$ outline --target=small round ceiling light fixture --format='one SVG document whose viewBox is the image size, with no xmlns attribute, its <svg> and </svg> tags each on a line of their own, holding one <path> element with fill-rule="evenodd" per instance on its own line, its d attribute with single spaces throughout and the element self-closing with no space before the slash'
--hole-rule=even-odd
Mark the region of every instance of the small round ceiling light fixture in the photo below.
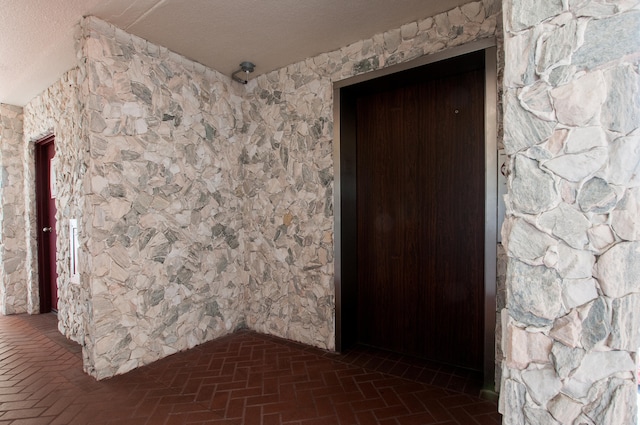
<svg viewBox="0 0 640 425">
<path fill-rule="evenodd" d="M 231 75 L 233 80 L 242 84 L 247 84 L 248 80 L 249 74 L 253 72 L 255 68 L 255 64 L 249 61 L 244 61 L 240 64 L 240 68 Z M 244 79 L 236 74 L 244 73 Z"/>
</svg>

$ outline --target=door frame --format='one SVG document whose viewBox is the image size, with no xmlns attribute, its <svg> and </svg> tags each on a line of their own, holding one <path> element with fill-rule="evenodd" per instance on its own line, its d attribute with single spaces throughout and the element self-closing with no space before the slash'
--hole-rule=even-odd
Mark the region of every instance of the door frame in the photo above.
<svg viewBox="0 0 640 425">
<path fill-rule="evenodd" d="M 366 81 L 481 50 L 485 51 L 485 182 L 484 327 L 483 373 L 485 390 L 493 391 L 495 387 L 496 293 L 498 226 L 498 176 L 497 127 L 497 51 L 495 39 L 485 39 L 453 48 L 407 62 L 335 82 L 333 88 L 334 139 L 333 144 L 334 186 L 334 276 L 335 302 L 335 346 L 338 353 L 349 347 L 343 344 L 357 332 L 357 313 L 349 309 L 357 297 L 357 267 L 353 266 L 356 262 L 356 223 L 355 146 L 356 142 L 355 111 L 348 99 L 341 99 L 341 89 Z"/>
</svg>

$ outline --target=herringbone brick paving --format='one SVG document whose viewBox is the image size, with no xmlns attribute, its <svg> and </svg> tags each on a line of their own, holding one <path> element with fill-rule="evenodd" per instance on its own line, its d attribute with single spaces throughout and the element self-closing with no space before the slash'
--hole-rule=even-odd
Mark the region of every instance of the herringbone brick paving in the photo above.
<svg viewBox="0 0 640 425">
<path fill-rule="evenodd" d="M 80 347 L 63 337 L 56 329 L 56 315 L 0 316 L 0 425 L 80 424 L 161 425 L 203 424 L 288 425 L 366 425 L 370 424 L 397 425 L 428 424 L 453 425 L 487 425 L 501 422 L 495 403 L 477 398 L 479 387 L 474 376 L 465 371 L 458 371 L 392 354 L 363 348 L 355 349 L 344 355 L 338 355 L 276 338 L 243 331 L 174 355 L 120 376 L 98 382 L 82 372 Z"/>
</svg>

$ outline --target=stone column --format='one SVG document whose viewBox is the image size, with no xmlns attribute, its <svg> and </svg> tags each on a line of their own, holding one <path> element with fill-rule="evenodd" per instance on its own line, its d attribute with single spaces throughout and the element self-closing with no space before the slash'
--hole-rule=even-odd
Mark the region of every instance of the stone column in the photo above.
<svg viewBox="0 0 640 425">
<path fill-rule="evenodd" d="M 539 0 L 505 0 L 504 144 L 510 157 L 509 194 L 507 198 L 507 219 L 502 230 L 508 256 L 506 309 L 502 310 L 504 360 L 500 408 L 506 424 L 630 424 L 636 421 L 636 380 L 634 372 L 639 341 L 640 307 L 640 80 L 637 69 L 640 55 L 640 10 L 637 1 Z"/>
<path fill-rule="evenodd" d="M 5 314 L 27 313 L 26 254 L 26 242 L 24 216 L 24 196 L 23 143 L 23 113 L 22 108 L 4 104 L 0 104 L 0 165 L 1 169 L 0 186 L 0 313 Z"/>
</svg>

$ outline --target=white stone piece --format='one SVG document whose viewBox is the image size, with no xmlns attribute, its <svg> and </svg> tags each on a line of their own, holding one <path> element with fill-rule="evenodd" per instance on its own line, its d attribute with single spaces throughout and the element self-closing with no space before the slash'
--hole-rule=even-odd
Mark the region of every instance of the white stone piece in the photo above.
<svg viewBox="0 0 640 425">
<path fill-rule="evenodd" d="M 601 225 L 594 226 L 588 230 L 588 234 L 591 250 L 596 253 L 600 254 L 605 251 L 615 243 L 615 237 L 610 226 L 603 224 Z"/>
<path fill-rule="evenodd" d="M 527 388 L 529 394 L 538 405 L 542 406 L 546 406 L 547 402 L 559 394 L 562 387 L 562 382 L 557 376 L 553 368 L 549 366 L 547 366 L 540 368 L 533 367 L 522 372 L 522 378 Z"/>
<path fill-rule="evenodd" d="M 548 408 L 550 413 L 560 424 L 572 424 L 581 412 L 582 404 L 577 402 L 564 394 L 560 394 L 549 401 Z"/>
<path fill-rule="evenodd" d="M 561 391 L 575 399 L 583 399 L 588 396 L 588 392 L 594 383 L 617 373 L 626 372 L 632 373 L 635 369 L 635 363 L 628 352 L 621 351 L 594 351 L 586 354 L 579 367 L 571 377 L 566 382 Z"/>
<path fill-rule="evenodd" d="M 471 2 L 463 5 L 460 8 L 462 12 L 469 21 L 476 22 L 480 23 L 484 21 L 485 15 L 485 11 L 483 5 L 481 1 Z"/>
<path fill-rule="evenodd" d="M 515 34 L 504 34 L 509 43 L 505 43 L 505 58 L 504 81 L 505 87 L 511 88 L 524 86 L 533 83 L 535 79 L 535 64 L 534 59 L 535 41 L 539 35 L 539 32 L 535 30 L 530 30 Z M 508 125 L 508 121 L 505 121 L 504 125 Z"/>
<path fill-rule="evenodd" d="M 544 228 L 549 230 L 554 236 L 558 237 L 575 249 L 583 249 L 588 242 L 587 232 L 591 225 L 590 221 L 580 212 L 565 203 L 560 203 L 558 207 L 550 211 L 539 216 L 538 223 Z"/>
<path fill-rule="evenodd" d="M 565 85 L 555 88 L 550 92 L 559 122 L 566 125 L 578 127 L 597 123 L 597 119 L 599 119 L 601 109 L 606 99 L 607 94 L 606 89 L 606 84 L 601 72 L 591 72 Z"/>
<path fill-rule="evenodd" d="M 602 178 L 612 184 L 628 187 L 636 187 L 640 186 L 640 133 L 628 136 L 619 138 L 613 141 L 609 146 L 608 160 L 606 168 L 602 173 Z"/>
<path fill-rule="evenodd" d="M 627 191 L 624 197 L 618 204 L 615 210 L 611 211 L 610 215 L 611 219 L 611 227 L 617 236 L 623 240 L 632 241 L 640 240 L 640 186 Z"/>
<path fill-rule="evenodd" d="M 593 265 L 595 264 L 596 260 L 594 255 L 588 251 L 578 250 L 563 244 L 558 244 L 558 258 L 557 269 L 560 276 L 565 279 L 573 279 L 588 278 L 592 276 Z"/>
<path fill-rule="evenodd" d="M 588 177 L 593 175 L 601 169 L 606 163 L 607 148 L 600 147 L 579 153 L 567 154 L 558 156 L 547 161 L 541 162 L 544 168 L 563 178 L 572 182 L 578 182 Z"/>
<path fill-rule="evenodd" d="M 579 316 L 577 310 L 572 310 L 570 313 L 556 320 L 550 332 L 551 337 L 568 347 L 574 348 L 580 346 L 580 337 L 582 333 L 582 321 Z"/>
<path fill-rule="evenodd" d="M 583 305 L 598 297 L 597 288 L 597 281 L 592 278 L 583 278 L 581 279 L 564 279 L 562 284 L 563 288 L 562 294 L 565 307 L 569 309 Z"/>
<path fill-rule="evenodd" d="M 508 366 L 519 369 L 526 369 L 532 362 L 540 364 L 549 363 L 552 344 L 553 340 L 544 334 L 537 332 L 529 332 L 510 323 L 507 328 L 507 336 L 505 353 Z"/>
<path fill-rule="evenodd" d="M 565 142 L 565 153 L 572 154 L 585 152 L 595 148 L 607 147 L 608 143 L 606 134 L 600 126 L 590 126 L 586 127 L 580 127 L 571 130 Z"/>
</svg>

